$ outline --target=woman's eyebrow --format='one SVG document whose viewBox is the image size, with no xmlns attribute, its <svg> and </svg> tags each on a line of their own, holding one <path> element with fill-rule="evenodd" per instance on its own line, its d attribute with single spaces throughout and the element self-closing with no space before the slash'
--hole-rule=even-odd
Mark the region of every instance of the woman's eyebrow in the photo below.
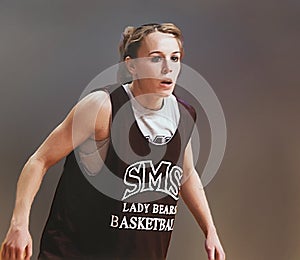
<svg viewBox="0 0 300 260">
<path fill-rule="evenodd" d="M 163 52 L 159 51 L 155 51 L 157 50 L 149 52 L 149 55 L 154 54 L 165 54 Z M 179 51 L 175 51 L 171 53 L 174 54 L 180 53 L 178 54 L 182 53 Z"/>
</svg>

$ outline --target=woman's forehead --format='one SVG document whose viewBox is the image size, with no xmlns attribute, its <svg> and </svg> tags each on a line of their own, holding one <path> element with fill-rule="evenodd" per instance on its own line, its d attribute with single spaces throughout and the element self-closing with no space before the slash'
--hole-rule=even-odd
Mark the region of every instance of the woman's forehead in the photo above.
<svg viewBox="0 0 300 260">
<path fill-rule="evenodd" d="M 177 40 L 174 35 L 166 33 L 158 32 L 153 32 L 144 37 L 144 38 L 141 43 L 140 47 L 137 54 L 141 53 L 157 51 L 165 53 L 169 53 L 176 52 L 180 51 L 180 47 L 178 42 L 178 38 Z"/>
</svg>

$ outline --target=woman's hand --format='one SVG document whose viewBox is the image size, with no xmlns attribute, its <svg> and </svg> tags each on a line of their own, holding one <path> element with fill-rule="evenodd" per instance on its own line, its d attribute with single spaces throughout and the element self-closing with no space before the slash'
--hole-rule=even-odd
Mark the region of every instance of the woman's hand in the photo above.
<svg viewBox="0 0 300 260">
<path fill-rule="evenodd" d="M 205 248 L 207 252 L 209 260 L 225 260 L 225 254 L 218 236 L 216 231 L 211 231 L 207 233 L 205 244 Z"/>
<path fill-rule="evenodd" d="M 32 255 L 32 239 L 27 227 L 17 227 L 13 225 L 11 225 L 9 229 L 5 239 L 1 247 L 1 255 L 0 259 L 3 260 L 29 260 Z"/>
</svg>

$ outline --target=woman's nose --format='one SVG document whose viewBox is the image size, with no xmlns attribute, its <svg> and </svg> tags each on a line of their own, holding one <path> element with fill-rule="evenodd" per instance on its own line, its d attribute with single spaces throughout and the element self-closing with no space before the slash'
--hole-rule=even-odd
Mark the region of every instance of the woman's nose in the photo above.
<svg viewBox="0 0 300 260">
<path fill-rule="evenodd" d="M 165 59 L 164 58 L 162 65 L 162 74 L 164 74 L 164 75 L 169 73 L 173 71 L 172 70 L 169 64 L 168 65 L 168 61 Z"/>
</svg>

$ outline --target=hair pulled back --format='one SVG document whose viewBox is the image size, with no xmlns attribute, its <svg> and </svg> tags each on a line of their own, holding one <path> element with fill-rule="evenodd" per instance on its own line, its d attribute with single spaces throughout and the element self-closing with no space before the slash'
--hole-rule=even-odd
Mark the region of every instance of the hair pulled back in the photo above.
<svg viewBox="0 0 300 260">
<path fill-rule="evenodd" d="M 179 28 L 172 23 L 164 23 L 160 24 L 154 23 L 146 24 L 136 28 L 132 26 L 126 27 L 123 33 L 123 39 L 120 43 L 119 47 L 120 59 L 122 62 L 128 55 L 132 58 L 137 58 L 137 51 L 141 44 L 141 43 L 145 36 L 156 31 L 164 33 L 172 34 L 177 40 L 182 53 L 183 51 L 183 39 L 182 34 Z"/>
</svg>

